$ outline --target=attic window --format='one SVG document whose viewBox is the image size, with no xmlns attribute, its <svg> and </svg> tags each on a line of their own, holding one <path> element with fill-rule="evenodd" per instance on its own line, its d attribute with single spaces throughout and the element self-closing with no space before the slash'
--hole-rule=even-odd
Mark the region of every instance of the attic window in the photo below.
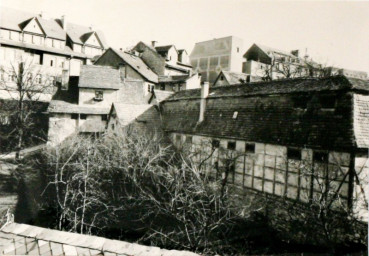
<svg viewBox="0 0 369 256">
<path fill-rule="evenodd" d="M 221 75 L 220 80 L 223 81 L 224 79 L 223 75 L 222 77 Z"/>
<path fill-rule="evenodd" d="M 71 119 L 77 120 L 78 118 L 78 114 L 72 114 L 71 117 Z"/>
<path fill-rule="evenodd" d="M 287 155 L 288 159 L 299 160 L 301 160 L 301 150 L 290 148 L 288 148 L 287 151 Z"/>
<path fill-rule="evenodd" d="M 238 115 L 238 112 L 236 110 L 233 114 L 233 118 L 232 116 L 233 119 L 237 119 Z"/>
<path fill-rule="evenodd" d="M 97 90 L 96 89 L 95 94 L 94 100 L 97 101 L 102 101 L 103 99 L 103 91 L 99 90 Z"/>
<path fill-rule="evenodd" d="M 227 145 L 227 149 L 231 150 L 235 150 L 236 146 L 236 142 L 234 141 L 229 141 Z"/>
<path fill-rule="evenodd" d="M 336 99 L 334 95 L 327 95 L 325 96 L 321 96 L 320 99 L 321 108 L 324 109 L 334 109 L 336 105 Z"/>
<path fill-rule="evenodd" d="M 87 114 L 80 114 L 80 119 L 83 120 L 87 119 Z"/>
<path fill-rule="evenodd" d="M 255 153 L 255 144 L 253 143 L 246 143 L 245 148 L 246 153 Z"/>
</svg>

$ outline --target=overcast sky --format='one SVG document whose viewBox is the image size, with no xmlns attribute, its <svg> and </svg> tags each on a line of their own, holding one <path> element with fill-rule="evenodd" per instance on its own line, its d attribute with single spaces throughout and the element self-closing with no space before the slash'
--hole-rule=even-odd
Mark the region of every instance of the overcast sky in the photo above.
<svg viewBox="0 0 369 256">
<path fill-rule="evenodd" d="M 330 2 L 311 1 L 307 2 L 297 1 L 290 2 L 280 1 L 213 0 L 0 0 L 0 5 L 35 13 L 46 12 L 48 16 L 55 18 L 65 14 L 69 22 L 95 27 L 103 31 L 109 45 L 118 48 L 124 48 L 134 45 L 139 41 L 149 42 L 153 40 L 157 40 L 159 45 L 174 44 L 179 48 L 185 48 L 190 53 L 196 42 L 232 35 L 242 38 L 246 50 L 253 42 L 288 51 L 295 49 L 307 49 L 309 55 L 315 60 L 332 65 L 369 72 L 369 1 L 355 2 Z"/>
</svg>

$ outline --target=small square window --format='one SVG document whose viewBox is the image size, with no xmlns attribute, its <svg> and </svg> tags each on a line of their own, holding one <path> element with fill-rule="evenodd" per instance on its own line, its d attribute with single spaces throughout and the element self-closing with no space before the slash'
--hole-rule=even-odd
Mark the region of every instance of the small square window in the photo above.
<svg viewBox="0 0 369 256">
<path fill-rule="evenodd" d="M 71 119 L 73 119 L 77 120 L 78 118 L 78 114 L 72 114 L 71 117 Z"/>
<path fill-rule="evenodd" d="M 186 143 L 192 143 L 193 139 L 193 137 L 191 136 L 186 136 Z"/>
<path fill-rule="evenodd" d="M 253 143 L 246 143 L 245 147 L 245 151 L 248 153 L 255 153 L 255 144 Z"/>
<path fill-rule="evenodd" d="M 80 119 L 83 120 L 87 119 L 87 114 L 80 114 Z"/>
<path fill-rule="evenodd" d="M 232 141 L 229 141 L 227 145 L 227 149 L 231 150 L 235 150 L 236 146 L 236 142 Z"/>
<path fill-rule="evenodd" d="M 97 101 L 102 101 L 103 99 L 103 91 L 99 90 L 97 90 L 96 92 L 95 90 L 95 95 L 94 100 Z"/>
<path fill-rule="evenodd" d="M 212 140 L 212 147 L 215 148 L 219 148 L 220 144 L 220 141 L 218 140 Z"/>
<path fill-rule="evenodd" d="M 328 163 L 328 153 L 326 152 L 314 152 L 313 155 L 313 161 L 315 162 L 324 163 Z"/>
<path fill-rule="evenodd" d="M 101 116 L 101 120 L 103 121 L 107 121 L 108 117 L 109 116 L 105 114 Z"/>
<path fill-rule="evenodd" d="M 175 139 L 177 142 L 181 142 L 181 135 L 177 134 L 175 137 Z"/>
<path fill-rule="evenodd" d="M 287 154 L 288 159 L 299 160 L 301 160 L 301 150 L 297 149 L 289 148 L 288 147 Z"/>
</svg>

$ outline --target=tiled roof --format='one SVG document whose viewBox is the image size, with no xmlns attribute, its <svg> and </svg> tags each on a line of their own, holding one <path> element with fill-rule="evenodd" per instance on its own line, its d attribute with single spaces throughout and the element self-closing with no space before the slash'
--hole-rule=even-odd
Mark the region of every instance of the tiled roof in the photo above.
<svg viewBox="0 0 369 256">
<path fill-rule="evenodd" d="M 165 66 L 165 67 L 181 71 L 187 73 L 189 72 L 189 69 L 188 68 L 191 66 L 183 65 L 175 65 L 166 63 Z M 184 68 L 183 66 L 186 66 L 187 68 L 188 69 Z"/>
<path fill-rule="evenodd" d="M 365 94 L 369 93 L 369 81 L 354 79 L 348 79 L 344 77 L 333 77 L 322 79 L 298 79 L 229 86 L 211 87 L 209 95 L 206 100 L 205 115 L 204 120 L 199 124 L 200 98 L 200 89 L 188 90 L 177 92 L 161 103 L 163 126 L 166 131 L 245 140 L 249 141 L 301 147 L 309 147 L 323 149 L 348 149 L 355 146 L 355 139 L 358 147 L 368 147 L 368 111 L 368 101 L 357 101 L 356 127 L 354 134 L 352 115 L 352 101 L 349 91 Z M 335 111 L 328 111 L 320 110 L 320 104 L 318 100 L 325 95 L 333 95 L 338 98 Z M 311 95 L 308 108 L 304 110 L 294 107 L 295 100 L 305 95 Z"/>
<path fill-rule="evenodd" d="M 107 66 L 85 65 L 81 67 L 80 77 L 78 87 L 83 88 L 90 88 L 111 89 L 119 89 L 122 85 L 119 70 L 115 68 Z"/>
<path fill-rule="evenodd" d="M 103 34 L 101 31 L 93 31 L 88 27 L 74 24 L 70 23 L 67 23 L 67 33 L 63 29 L 60 24 L 60 19 L 46 19 L 34 14 L 28 13 L 21 11 L 5 7 L 0 7 L 0 27 L 6 29 L 18 31 L 22 31 L 24 27 L 31 19 L 35 17 L 39 22 L 42 28 L 48 37 L 62 40 L 66 40 L 66 34 L 70 37 L 73 42 L 82 44 L 88 39 L 87 34 L 95 32 L 103 45 L 104 48 L 108 48 Z"/>
<path fill-rule="evenodd" d="M 269 55 L 268 52 L 271 53 L 276 53 L 285 55 L 291 57 L 295 58 L 297 57 L 288 52 L 283 50 L 278 49 L 263 45 L 259 44 L 253 44 L 256 46 L 261 49 L 261 50 L 265 52 L 265 54 Z"/>
<path fill-rule="evenodd" d="M 75 104 L 60 100 L 52 100 L 48 108 L 48 112 L 51 113 L 58 113 L 79 114 L 97 114 L 95 115 L 108 114 L 109 112 L 109 108 L 96 107 L 92 106 L 83 106 L 76 104 Z"/>
<path fill-rule="evenodd" d="M 104 36 L 102 32 L 93 30 L 89 27 L 79 25 L 71 23 L 67 23 L 67 33 L 70 38 L 74 43 L 83 44 L 84 44 L 89 37 L 90 37 L 95 31 L 97 35 L 104 48 L 107 48 L 107 44 L 106 44 Z"/>
<path fill-rule="evenodd" d="M 99 237 L 48 229 L 24 224 L 12 223 L 2 228 L 0 232 L 0 253 L 3 255 L 43 255 L 47 256 L 60 255 L 110 255 L 114 256 L 123 255 L 129 255 L 174 256 L 194 256 L 198 254 L 187 251 L 166 250 L 157 247 L 140 245 L 135 243 L 131 243 Z"/>
<path fill-rule="evenodd" d="M 134 55 L 129 53 L 116 50 L 112 48 L 109 48 L 112 50 L 129 65 L 149 81 L 155 83 L 159 82 L 158 81 L 158 77 L 143 61 L 140 57 Z"/>
<path fill-rule="evenodd" d="M 354 128 L 355 140 L 358 148 L 369 148 L 369 96 L 367 95 L 354 95 Z"/>
<path fill-rule="evenodd" d="M 114 108 L 116 112 L 118 120 L 123 124 L 125 125 L 130 123 L 133 121 L 151 107 L 153 107 L 153 105 L 147 104 L 133 104 L 117 103 L 113 103 L 112 108 Z"/>
<path fill-rule="evenodd" d="M 369 91 L 369 81 L 355 78 L 347 78 L 343 76 L 334 76 L 336 77 L 320 78 L 306 78 L 284 79 L 276 80 L 269 82 L 255 82 L 244 84 L 239 84 L 231 87 L 229 86 L 211 87 L 208 98 L 223 97 L 232 97 L 258 95 L 267 95 L 291 93 L 303 92 L 326 91 L 334 91 L 348 89 Z M 185 99 L 195 99 L 200 98 L 200 89 L 194 89 L 190 90 L 186 90 L 175 93 L 174 95 L 167 99 L 167 101 Z"/>
<path fill-rule="evenodd" d="M 91 57 L 87 55 L 82 53 L 74 52 L 70 47 L 66 46 L 65 45 L 64 49 L 60 49 L 38 45 L 26 43 L 21 42 L 17 41 L 2 39 L 0 39 L 0 44 L 4 45 L 8 45 L 25 48 L 37 50 L 41 50 L 41 51 L 53 53 L 74 57 L 84 58 L 88 58 Z"/>
</svg>

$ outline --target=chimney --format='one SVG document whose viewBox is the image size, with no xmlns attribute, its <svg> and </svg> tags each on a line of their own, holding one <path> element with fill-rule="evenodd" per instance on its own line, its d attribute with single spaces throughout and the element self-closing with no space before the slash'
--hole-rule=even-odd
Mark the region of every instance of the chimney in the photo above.
<svg viewBox="0 0 369 256">
<path fill-rule="evenodd" d="M 66 20 L 66 15 L 62 15 L 60 21 L 61 19 L 61 25 L 64 31 L 66 31 L 67 27 Z"/>
<path fill-rule="evenodd" d="M 158 41 L 151 41 L 152 48 L 153 47 L 155 47 L 157 42 Z"/>
<path fill-rule="evenodd" d="M 201 87 L 201 93 L 200 106 L 199 123 L 203 121 L 204 119 L 205 112 L 206 106 L 206 98 L 208 97 L 209 93 L 209 82 L 204 82 L 204 83 Z"/>
</svg>

